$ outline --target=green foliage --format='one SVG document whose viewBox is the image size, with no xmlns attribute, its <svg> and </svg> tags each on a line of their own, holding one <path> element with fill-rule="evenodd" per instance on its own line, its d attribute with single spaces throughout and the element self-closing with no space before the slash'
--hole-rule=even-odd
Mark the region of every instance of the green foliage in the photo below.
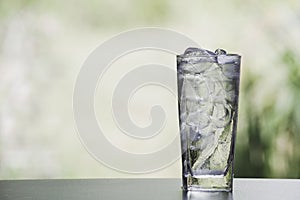
<svg viewBox="0 0 300 200">
<path fill-rule="evenodd" d="M 264 102 L 261 109 L 257 109 L 258 105 L 253 99 L 253 94 L 258 90 L 261 77 L 250 75 L 244 77 L 244 83 L 242 100 L 244 107 L 240 109 L 243 110 L 244 119 L 241 123 L 246 123 L 245 127 L 240 129 L 240 134 L 244 135 L 247 141 L 246 145 L 239 145 L 236 151 L 236 177 L 275 177 L 300 178 L 300 136 L 299 132 L 300 128 L 300 108 L 299 104 L 300 94 L 300 64 L 296 57 L 294 52 L 288 49 L 283 54 L 280 61 L 287 72 L 286 80 L 282 86 L 277 88 L 275 94 Z M 280 99 L 287 99 L 282 102 L 280 106 Z M 284 93 L 281 91 L 285 89 Z M 287 96 L 282 97 L 283 94 Z"/>
</svg>

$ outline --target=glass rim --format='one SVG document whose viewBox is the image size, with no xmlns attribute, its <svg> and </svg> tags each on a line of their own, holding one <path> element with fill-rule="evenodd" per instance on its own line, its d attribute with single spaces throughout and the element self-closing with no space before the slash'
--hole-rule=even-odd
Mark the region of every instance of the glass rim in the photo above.
<svg viewBox="0 0 300 200">
<path fill-rule="evenodd" d="M 183 54 L 177 55 L 176 56 L 180 58 L 215 58 L 219 56 L 233 57 L 240 58 L 241 58 L 241 55 L 232 53 L 228 53 L 230 54 L 213 55 L 191 55 L 193 56 Z"/>
</svg>

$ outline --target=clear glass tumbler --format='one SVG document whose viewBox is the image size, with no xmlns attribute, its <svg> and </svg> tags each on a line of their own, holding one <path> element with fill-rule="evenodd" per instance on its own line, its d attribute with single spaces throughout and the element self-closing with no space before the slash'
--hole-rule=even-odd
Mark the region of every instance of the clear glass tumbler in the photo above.
<svg viewBox="0 0 300 200">
<path fill-rule="evenodd" d="M 209 191 L 232 191 L 233 171 L 234 149 L 236 133 L 238 110 L 238 104 L 240 73 L 240 66 L 241 56 L 234 54 L 227 54 L 224 50 L 218 49 L 214 53 L 207 50 L 192 48 L 188 48 L 183 55 L 177 55 L 177 69 L 178 87 L 179 109 L 179 117 L 181 141 L 182 159 L 182 167 L 183 189 L 188 191 L 192 190 Z"/>
</svg>

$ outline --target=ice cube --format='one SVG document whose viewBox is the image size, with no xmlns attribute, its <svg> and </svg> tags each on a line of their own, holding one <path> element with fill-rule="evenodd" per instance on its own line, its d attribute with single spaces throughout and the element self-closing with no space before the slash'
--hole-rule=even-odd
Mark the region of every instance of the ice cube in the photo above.
<svg viewBox="0 0 300 200">
<path fill-rule="evenodd" d="M 233 65 L 236 61 L 236 58 L 232 57 L 233 56 L 229 56 L 222 54 L 220 55 L 218 55 L 217 60 L 218 64 L 222 65 L 227 64 Z"/>
<path fill-rule="evenodd" d="M 217 63 L 217 57 L 215 53 L 205 49 L 191 47 L 187 49 L 186 50 L 183 55 L 178 56 L 178 70 L 180 74 L 184 71 L 187 73 L 196 74 L 200 74 L 208 70 L 213 67 L 213 64 Z"/>
<path fill-rule="evenodd" d="M 229 124 L 232 118 L 232 114 L 230 106 L 228 104 L 224 104 L 216 103 L 214 107 L 214 111 L 211 117 L 213 124 L 218 128 L 222 128 Z"/>
<path fill-rule="evenodd" d="M 215 52 L 215 54 L 220 55 L 226 55 L 227 54 L 225 50 L 221 49 L 216 49 Z"/>
<path fill-rule="evenodd" d="M 197 170 L 201 169 L 204 163 L 210 158 L 217 148 L 218 144 L 218 141 L 220 134 L 217 132 L 210 134 L 203 137 L 195 144 L 196 150 L 200 153 L 196 159 L 196 160 L 192 167 L 194 169 L 192 170 Z"/>
<path fill-rule="evenodd" d="M 224 131 L 221 137 L 223 137 L 220 142 L 219 141 L 216 149 L 212 155 L 210 159 L 210 167 L 215 170 L 226 171 L 226 167 L 227 168 L 229 163 L 228 163 L 230 156 L 229 158 L 231 147 L 231 145 L 232 135 L 229 130 L 225 131 Z"/>
<path fill-rule="evenodd" d="M 227 62 L 225 62 L 227 63 L 223 65 L 222 70 L 223 73 L 226 78 L 233 79 L 237 79 L 239 76 L 240 70 L 239 65 L 231 63 L 231 64 Z"/>
<path fill-rule="evenodd" d="M 186 49 L 184 53 L 185 56 L 210 56 L 214 55 L 212 56 L 216 55 L 215 53 L 205 49 L 191 47 L 187 49 Z"/>
<path fill-rule="evenodd" d="M 196 126 L 201 129 L 202 129 L 208 126 L 210 122 L 210 120 L 209 116 L 204 113 L 196 112 L 192 112 L 194 113 L 189 113 L 187 117 L 187 124 L 191 126 Z"/>
</svg>

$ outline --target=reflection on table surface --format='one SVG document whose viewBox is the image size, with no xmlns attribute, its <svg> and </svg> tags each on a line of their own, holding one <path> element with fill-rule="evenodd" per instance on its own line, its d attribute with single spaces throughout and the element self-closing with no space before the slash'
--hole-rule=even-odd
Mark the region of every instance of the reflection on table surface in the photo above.
<svg viewBox="0 0 300 200">
<path fill-rule="evenodd" d="M 232 193 L 230 192 L 211 192 L 187 191 L 183 191 L 182 194 L 182 200 L 233 200 Z"/>
</svg>

